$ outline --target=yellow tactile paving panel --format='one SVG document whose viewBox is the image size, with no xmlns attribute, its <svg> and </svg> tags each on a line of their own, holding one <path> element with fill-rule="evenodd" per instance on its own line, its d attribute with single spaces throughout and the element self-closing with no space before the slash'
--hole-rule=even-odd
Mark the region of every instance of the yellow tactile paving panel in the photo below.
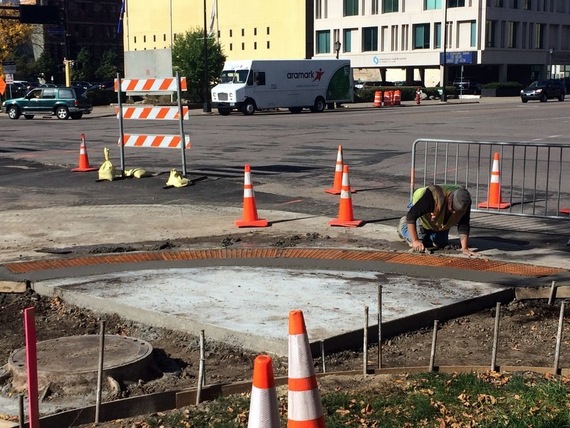
<svg viewBox="0 0 570 428">
<path fill-rule="evenodd" d="M 469 258 L 384 251 L 339 249 L 302 248 L 243 248 L 241 249 L 212 249 L 124 253 L 118 254 L 86 256 L 12 263 L 5 264 L 4 267 L 13 273 L 19 274 L 36 271 L 109 264 L 136 263 L 158 261 L 184 261 L 218 259 L 254 259 L 289 258 L 331 260 L 374 261 L 409 265 L 492 272 L 521 276 L 534 277 L 542 277 L 564 272 L 564 269 L 481 259 L 477 258 Z"/>
</svg>

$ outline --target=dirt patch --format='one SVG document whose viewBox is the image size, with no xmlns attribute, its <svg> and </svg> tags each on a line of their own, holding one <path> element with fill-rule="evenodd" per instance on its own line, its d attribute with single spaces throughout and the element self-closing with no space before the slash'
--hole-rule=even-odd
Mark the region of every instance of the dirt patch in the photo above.
<svg viewBox="0 0 570 428">
<path fill-rule="evenodd" d="M 105 386 L 105 399 L 109 400 L 163 391 L 196 387 L 200 354 L 198 337 L 129 321 L 114 315 L 105 317 L 107 333 L 134 337 L 149 341 L 154 349 L 155 377 Z M 6 362 L 11 352 L 24 346 L 23 312 L 26 307 L 35 307 L 37 335 L 39 341 L 74 335 L 99 334 L 100 314 L 70 305 L 58 298 L 48 298 L 29 291 L 24 294 L 0 294 L 0 360 Z M 501 308 L 499 344 L 497 359 L 498 365 L 535 366 L 552 367 L 553 363 L 560 306 L 550 306 L 544 301 L 516 301 Z M 435 365 L 485 366 L 490 364 L 495 320 L 495 308 L 442 323 L 438 331 L 438 344 Z M 255 353 L 208 341 L 206 345 L 206 382 L 210 384 L 250 380 Z M 433 332 L 428 328 L 386 339 L 382 348 L 383 367 L 405 367 L 428 366 Z M 363 350 L 348 350 L 325 356 L 326 371 L 363 370 Z M 55 405 L 58 409 L 80 407 L 90 403 L 93 397 L 75 396 L 72 391 L 48 389 L 43 392 L 43 404 Z M 345 387 L 355 391 L 361 383 L 361 376 L 336 376 L 319 383 L 322 389 Z M 274 358 L 275 376 L 287 376 L 287 358 Z M 0 393 L 5 396 L 14 393 L 9 376 L 0 381 Z M 377 360 L 377 347 L 373 346 L 369 351 L 369 367 L 375 367 Z M 562 351 L 560 367 L 570 366 L 570 355 Z M 322 362 L 316 357 L 315 370 L 321 372 Z M 567 349 L 569 341 L 563 340 L 562 349 Z M 364 384 L 370 389 L 369 378 Z M 118 425 L 101 424 L 102 427 Z"/>
</svg>

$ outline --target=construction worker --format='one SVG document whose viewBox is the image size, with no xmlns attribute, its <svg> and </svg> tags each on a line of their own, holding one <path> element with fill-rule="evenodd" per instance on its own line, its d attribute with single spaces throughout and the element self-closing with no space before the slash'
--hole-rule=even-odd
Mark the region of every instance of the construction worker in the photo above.
<svg viewBox="0 0 570 428">
<path fill-rule="evenodd" d="M 428 247 L 443 248 L 448 245 L 448 239 L 449 231 L 453 226 L 457 226 L 460 239 L 462 254 L 470 256 L 476 255 L 468 246 L 470 227 L 471 196 L 464 187 L 455 185 L 431 185 L 417 189 L 413 194 L 412 204 L 406 216 L 401 218 L 398 228 L 399 235 L 408 242 L 413 251 L 422 252 Z"/>
</svg>

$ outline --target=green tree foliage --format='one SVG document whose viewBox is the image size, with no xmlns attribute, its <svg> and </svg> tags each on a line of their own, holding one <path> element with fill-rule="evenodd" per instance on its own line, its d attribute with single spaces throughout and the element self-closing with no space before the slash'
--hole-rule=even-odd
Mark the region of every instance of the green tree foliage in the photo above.
<svg viewBox="0 0 570 428">
<path fill-rule="evenodd" d="M 172 57 L 173 69 L 179 72 L 180 77 L 185 76 L 187 80 L 188 92 L 188 99 L 192 102 L 204 102 L 205 82 L 205 67 L 204 34 L 202 29 L 195 29 L 184 34 L 177 34 L 172 49 Z M 207 38 L 208 67 L 207 69 L 208 81 L 208 88 L 215 84 L 222 71 L 226 57 L 223 53 L 220 45 L 214 38 Z"/>
<path fill-rule="evenodd" d="M 118 67 L 118 56 L 116 51 L 112 49 L 104 52 L 100 65 L 95 72 L 95 77 L 99 80 L 112 80 L 117 77 Z"/>
<path fill-rule="evenodd" d="M 81 81 L 93 81 L 95 76 L 96 65 L 93 56 L 92 52 L 86 47 L 82 47 L 78 53 L 75 61 L 75 65 L 72 71 L 72 80 Z"/>
<path fill-rule="evenodd" d="M 43 51 L 40 55 L 36 61 L 31 63 L 30 70 L 31 74 L 38 77 L 43 77 L 49 84 L 51 81 L 51 77 L 54 76 L 54 81 L 56 76 L 60 73 L 58 65 L 51 57 L 47 51 Z"/>
<path fill-rule="evenodd" d="M 0 63 L 7 60 L 16 58 L 17 48 L 24 43 L 29 42 L 33 29 L 32 25 L 22 24 L 18 20 L 8 19 L 0 19 Z M 11 10 L 7 10 L 3 12 L 8 15 L 16 14 L 16 12 Z"/>
</svg>

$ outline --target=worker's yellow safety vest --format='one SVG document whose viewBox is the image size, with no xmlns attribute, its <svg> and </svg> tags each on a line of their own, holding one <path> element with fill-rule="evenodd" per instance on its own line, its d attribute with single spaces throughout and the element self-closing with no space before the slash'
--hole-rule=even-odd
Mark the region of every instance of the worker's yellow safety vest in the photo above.
<svg viewBox="0 0 570 428">
<path fill-rule="evenodd" d="M 449 195 L 462 186 L 454 185 L 429 185 L 429 186 L 417 189 L 413 194 L 412 200 L 413 204 L 417 203 L 429 188 L 434 198 L 434 212 L 425 214 L 425 215 L 419 218 L 421 224 L 424 228 L 438 232 L 448 230 L 459 222 L 464 213 L 462 212 L 456 212 L 449 216 L 448 220 L 444 223 L 446 214 L 448 210 L 447 200 Z"/>
</svg>

